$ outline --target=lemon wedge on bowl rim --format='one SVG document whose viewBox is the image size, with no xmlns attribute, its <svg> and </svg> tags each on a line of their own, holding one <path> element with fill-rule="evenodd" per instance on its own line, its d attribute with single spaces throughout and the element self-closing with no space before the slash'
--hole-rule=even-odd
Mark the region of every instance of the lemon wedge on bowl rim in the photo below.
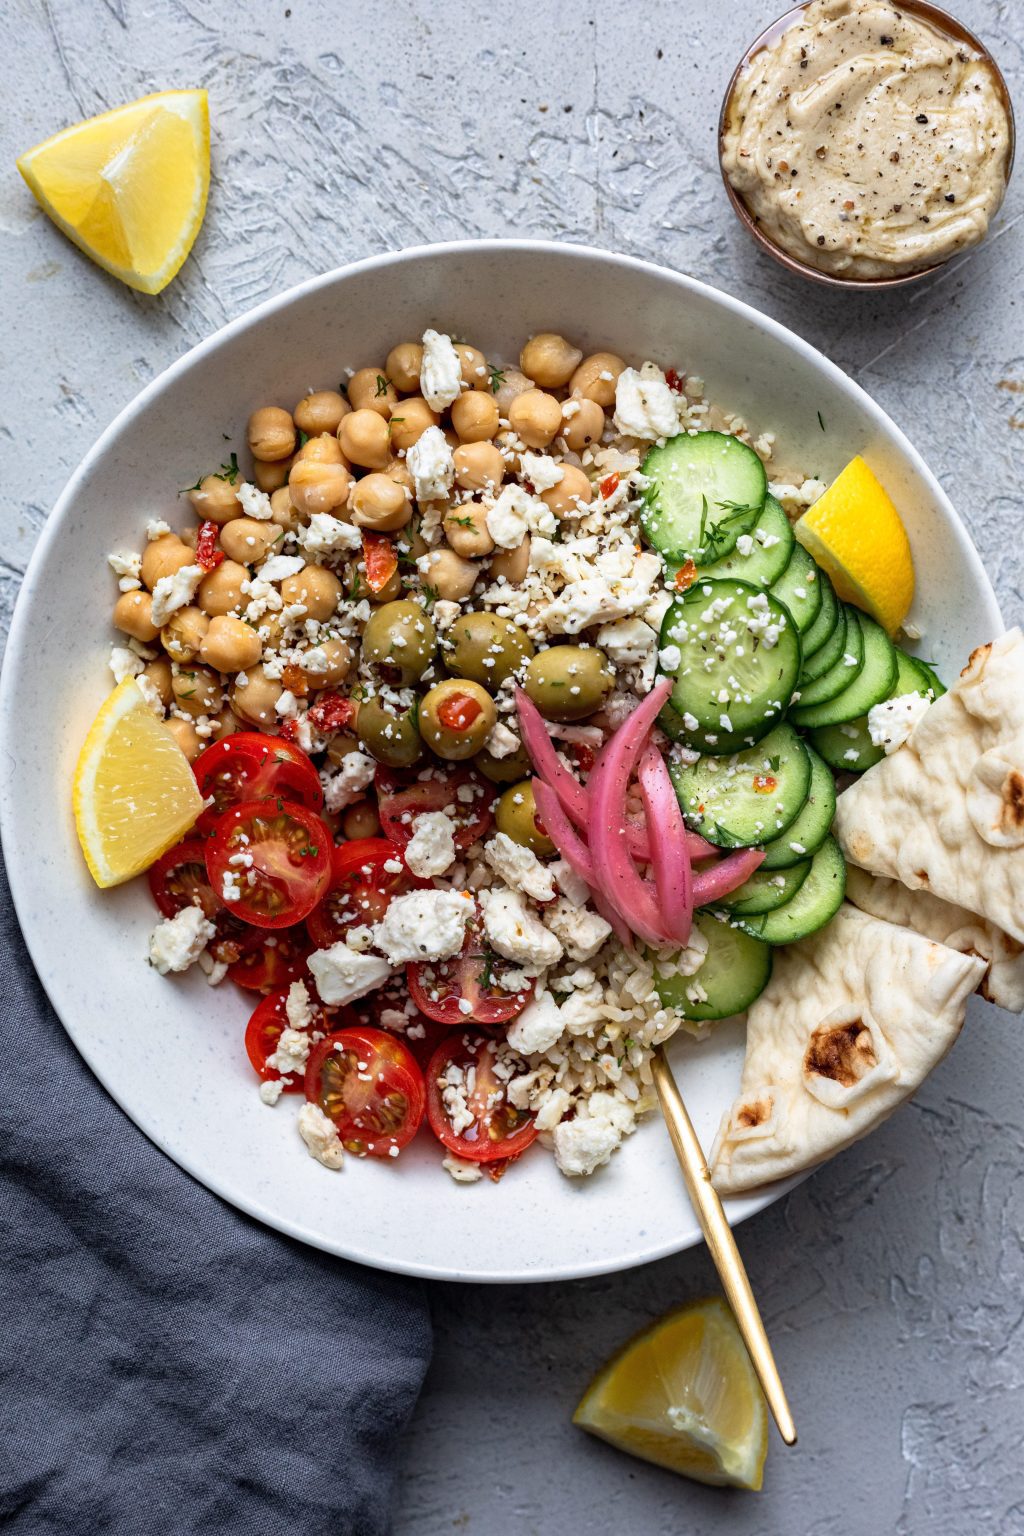
<svg viewBox="0 0 1024 1536">
<path fill-rule="evenodd" d="M 626 1452 L 701 1482 L 760 1490 L 767 1447 L 768 1419 L 766 1404 L 731 1311 L 720 1297 L 701 1300 L 664 1316 L 627 1344 L 594 1378 L 573 1415 L 573 1423 Z"/>
<path fill-rule="evenodd" d="M 95 883 L 104 888 L 125 882 L 147 868 L 190 829 L 204 806 L 189 762 L 166 726 L 155 716 L 134 679 L 127 678 L 107 697 L 92 725 L 81 750 L 73 781 L 73 805 L 77 834 Z"/>
<path fill-rule="evenodd" d="M 204 89 L 160 92 L 71 126 L 19 157 L 17 166 L 40 205 L 61 231 L 110 274 L 148 295 L 160 292 L 180 269 L 193 244 L 204 217 L 209 186 L 210 150 L 208 99 Z"/>
<path fill-rule="evenodd" d="M 886 491 L 861 456 L 853 458 L 818 500 L 807 510 L 795 525 L 795 536 L 830 578 L 840 598 L 864 609 L 892 635 L 907 616 L 914 596 L 915 578 L 909 540 L 898 511 Z"/>
</svg>

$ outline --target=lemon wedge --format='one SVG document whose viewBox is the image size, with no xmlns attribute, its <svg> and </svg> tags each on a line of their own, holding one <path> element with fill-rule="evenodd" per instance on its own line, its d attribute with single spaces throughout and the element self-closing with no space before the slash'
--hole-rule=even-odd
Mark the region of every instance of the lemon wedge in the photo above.
<svg viewBox="0 0 1024 1536">
<path fill-rule="evenodd" d="M 190 251 L 203 220 L 209 186 L 210 152 L 208 98 L 204 89 L 157 93 L 69 127 L 20 157 L 17 166 L 40 205 L 57 226 L 101 267 L 128 285 L 150 295 L 160 292 L 177 273 Z"/>
<path fill-rule="evenodd" d="M 168 728 L 154 716 L 135 681 L 127 677 L 106 699 L 90 729 L 80 754 L 73 781 L 73 806 L 77 832 L 88 866 L 97 884 L 104 888 L 122 883 L 147 868 L 191 828 L 204 806 L 189 763 Z"/>
<path fill-rule="evenodd" d="M 668 1314 L 630 1342 L 597 1374 L 574 1413 L 573 1423 L 622 1450 L 700 1482 L 760 1490 L 767 1447 L 767 1413 L 765 1401 L 731 1312 L 721 1298 L 708 1298 Z"/>
<path fill-rule="evenodd" d="M 914 596 L 915 576 L 908 536 L 894 504 L 867 464 L 858 456 L 851 460 L 820 498 L 795 524 L 796 537 L 831 579 L 839 596 L 870 614 L 892 635 L 907 616 Z"/>
</svg>

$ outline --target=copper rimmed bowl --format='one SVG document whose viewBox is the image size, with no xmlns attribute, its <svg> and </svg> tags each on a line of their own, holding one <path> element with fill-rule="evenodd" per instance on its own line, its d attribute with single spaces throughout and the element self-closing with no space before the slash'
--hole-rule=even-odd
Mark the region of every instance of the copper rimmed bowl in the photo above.
<svg viewBox="0 0 1024 1536">
<path fill-rule="evenodd" d="M 723 141 L 728 121 L 730 105 L 739 80 L 757 55 L 770 46 L 796 23 L 813 0 L 804 0 L 769 25 L 745 51 L 731 77 L 724 95 L 719 121 L 718 138 L 719 165 L 727 195 L 737 217 L 758 246 L 780 265 L 790 271 L 820 284 L 838 289 L 875 291 L 900 287 L 917 282 L 944 267 L 955 253 L 926 267 L 889 277 L 868 278 L 846 277 L 827 272 L 799 259 L 775 242 L 764 230 L 726 174 L 722 156 Z M 1009 132 L 1009 144 L 1005 180 L 1008 185 L 1012 173 L 1015 149 L 1015 125 L 1012 103 L 1004 76 L 987 46 L 954 16 L 925 0 L 901 0 L 900 8 L 926 21 L 976 52 L 990 69 L 1006 109 Z"/>
</svg>

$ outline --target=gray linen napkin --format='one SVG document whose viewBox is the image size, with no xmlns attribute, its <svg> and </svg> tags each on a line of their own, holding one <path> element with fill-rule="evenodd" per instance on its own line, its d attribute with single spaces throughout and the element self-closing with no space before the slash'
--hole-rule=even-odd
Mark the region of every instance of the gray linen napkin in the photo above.
<svg viewBox="0 0 1024 1536">
<path fill-rule="evenodd" d="M 373 1536 L 387 1531 L 400 1434 L 415 1402 L 430 1357 L 430 1327 L 423 1285 L 338 1261 L 266 1229 L 220 1201 L 157 1150 L 105 1094 L 64 1034 L 28 959 L 0 864 L 0 1523 L 10 1533 L 136 1536 L 185 1536 L 190 1533 Z M 53 944 L 60 944 L 60 913 L 54 913 Z"/>
</svg>

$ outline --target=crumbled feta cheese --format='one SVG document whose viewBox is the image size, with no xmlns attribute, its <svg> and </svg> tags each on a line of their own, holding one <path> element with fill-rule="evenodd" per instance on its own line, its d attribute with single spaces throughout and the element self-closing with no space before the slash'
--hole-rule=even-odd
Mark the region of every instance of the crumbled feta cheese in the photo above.
<svg viewBox="0 0 1024 1536">
<path fill-rule="evenodd" d="M 259 1089 L 260 1098 L 265 1105 L 272 1106 L 278 1102 L 284 1090 L 284 1081 L 279 1078 L 266 1080 L 261 1083 Z"/>
<path fill-rule="evenodd" d="M 130 552 L 114 551 L 107 555 L 108 565 L 119 578 L 125 578 L 141 586 L 141 557 L 138 553 Z"/>
<path fill-rule="evenodd" d="M 241 899 L 242 894 L 239 876 L 237 872 L 229 870 L 223 873 L 221 896 L 226 903 L 236 902 Z"/>
<path fill-rule="evenodd" d="M 510 549 L 517 548 L 529 532 L 551 535 L 557 527 L 557 518 L 539 497 L 530 495 L 522 486 L 510 484 L 505 486 L 486 514 L 487 529 L 491 537 L 500 548 Z"/>
<path fill-rule="evenodd" d="M 459 891 L 424 890 L 411 892 L 394 898 L 390 904 L 384 918 L 374 929 L 374 941 L 395 966 L 411 961 L 439 960 L 452 957 L 460 951 L 464 942 L 466 925 L 475 914 L 475 902 L 470 894 Z"/>
<path fill-rule="evenodd" d="M 549 991 L 541 990 L 535 995 L 523 1010 L 508 1027 L 507 1038 L 512 1048 L 523 1055 L 547 1052 L 561 1037 L 564 1026 L 557 1002 Z"/>
<path fill-rule="evenodd" d="M 425 430 L 415 444 L 409 447 L 406 457 L 406 465 L 414 480 L 416 499 L 421 502 L 446 498 L 454 485 L 455 468 L 452 450 L 441 428 L 433 425 Z"/>
<path fill-rule="evenodd" d="M 523 478 L 531 483 L 536 493 L 540 494 L 558 484 L 564 477 L 564 468 L 549 455 L 526 452 L 521 455 L 521 471 Z"/>
<path fill-rule="evenodd" d="M 308 1102 L 303 1104 L 299 1112 L 297 1126 L 300 1135 L 310 1154 L 327 1169 L 336 1170 L 342 1166 L 344 1150 L 335 1125 L 323 1112 L 319 1105 Z"/>
<path fill-rule="evenodd" d="M 163 919 L 152 931 L 149 942 L 149 959 L 154 968 L 162 975 L 172 972 L 183 972 L 196 962 L 216 932 L 214 924 L 207 920 L 199 906 L 186 906 L 173 917 Z"/>
<path fill-rule="evenodd" d="M 681 666 L 682 658 L 681 648 L 673 643 L 659 650 L 659 665 L 664 672 L 673 674 L 678 672 Z"/>
<path fill-rule="evenodd" d="M 268 494 L 260 490 L 250 482 L 242 482 L 237 493 L 237 497 L 243 509 L 244 515 L 259 521 L 269 521 L 272 516 L 272 508 L 270 498 Z"/>
<path fill-rule="evenodd" d="M 380 956 L 358 953 L 342 941 L 317 951 L 308 958 L 307 965 L 314 978 L 320 998 L 329 1006 L 343 1005 L 353 1001 L 382 985 L 390 976 L 392 967 Z"/>
<path fill-rule="evenodd" d="M 557 1124 L 552 1134 L 556 1164 L 566 1176 L 587 1176 L 607 1162 L 622 1140 L 635 1126 L 635 1113 L 630 1105 L 613 1093 L 599 1090 L 579 1104 L 574 1119 Z"/>
<path fill-rule="evenodd" d="M 486 750 L 495 758 L 501 759 L 511 755 L 518 751 L 521 745 L 519 737 L 506 725 L 499 719 L 492 729 L 485 743 Z"/>
<path fill-rule="evenodd" d="M 423 354 L 420 373 L 420 386 L 423 397 L 434 412 L 443 412 L 459 397 L 462 388 L 461 361 L 449 336 L 428 328 L 423 335 Z"/>
<path fill-rule="evenodd" d="M 565 1116 L 571 1106 L 571 1097 L 566 1090 L 559 1088 L 549 1090 L 539 1106 L 535 1118 L 536 1129 L 541 1132 L 551 1131 Z"/>
<path fill-rule="evenodd" d="M 414 875 L 426 879 L 438 877 L 446 873 L 455 860 L 454 830 L 452 820 L 441 811 L 419 814 L 412 822 L 413 834 L 405 850 L 406 863 Z"/>
<path fill-rule="evenodd" d="M 443 1158 L 442 1166 L 450 1175 L 456 1183 L 465 1184 L 474 1183 L 482 1179 L 482 1170 L 480 1164 L 461 1159 L 450 1153 Z"/>
<path fill-rule="evenodd" d="M 285 1009 L 288 1022 L 292 1029 L 298 1031 L 311 1029 L 313 1022 L 313 1015 L 309 990 L 303 981 L 297 980 L 291 983 L 286 999 Z"/>
<path fill-rule="evenodd" d="M 544 923 L 557 937 L 571 959 L 582 962 L 590 959 L 595 955 L 612 933 L 611 925 L 597 913 L 586 907 L 577 907 L 561 896 L 544 913 Z"/>
<path fill-rule="evenodd" d="M 359 529 L 328 513 L 313 513 L 307 526 L 298 530 L 297 541 L 309 553 L 323 553 L 360 551 L 362 547 L 362 536 Z"/>
<path fill-rule="evenodd" d="M 681 430 L 676 398 L 662 375 L 656 370 L 649 375 L 632 368 L 627 368 L 619 375 L 616 385 L 614 423 L 622 433 L 649 441 L 676 436 Z"/>
<path fill-rule="evenodd" d="M 304 568 L 306 563 L 304 557 L 296 555 L 272 555 L 263 562 L 259 569 L 259 579 L 271 584 L 279 584 L 288 577 L 297 574 Z"/>
<path fill-rule="evenodd" d="M 116 683 L 120 684 L 126 677 L 137 677 L 144 669 L 144 663 L 134 652 L 127 648 L 114 645 L 111 650 L 109 665 Z"/>
<path fill-rule="evenodd" d="M 332 813 L 339 812 L 362 797 L 364 790 L 373 782 L 376 770 L 376 762 L 368 754 L 355 750 L 346 755 L 337 769 L 333 772 L 321 769 L 320 778 L 324 792 L 325 808 Z"/>
<path fill-rule="evenodd" d="M 930 700 L 923 694 L 915 692 L 884 701 L 872 707 L 868 713 L 868 731 L 873 745 L 883 747 L 886 755 L 890 755 L 909 740 L 916 726 L 930 706 Z"/>
<path fill-rule="evenodd" d="M 590 895 L 589 888 L 567 861 L 559 859 L 548 865 L 549 872 L 553 875 L 558 887 L 575 908 L 585 904 Z"/>
<path fill-rule="evenodd" d="M 479 896 L 486 934 L 495 950 L 502 956 L 519 964 L 529 973 L 535 974 L 539 970 L 557 963 L 563 953 L 561 943 L 528 908 L 524 897 L 518 892 L 506 888 L 480 891 Z"/>
<path fill-rule="evenodd" d="M 638 617 L 630 617 L 603 625 L 597 633 L 597 644 L 616 666 L 626 666 L 642 664 L 652 653 L 656 646 L 657 636 L 651 626 Z"/>
<path fill-rule="evenodd" d="M 197 564 L 184 566 L 175 572 L 160 578 L 153 589 L 152 600 L 152 623 L 159 628 L 166 624 L 173 612 L 189 604 L 199 585 L 207 573 L 202 567 Z"/>
<path fill-rule="evenodd" d="M 739 555 L 745 558 L 750 556 L 753 551 L 754 545 L 753 537 L 749 534 L 740 534 L 736 541 L 736 549 Z"/>
<path fill-rule="evenodd" d="M 146 536 L 148 541 L 152 542 L 172 532 L 170 525 L 164 519 L 150 518 L 146 525 Z"/>
<path fill-rule="evenodd" d="M 304 1072 L 311 1047 L 311 1036 L 307 1030 L 288 1026 L 282 1030 L 275 1045 L 275 1050 L 266 1057 L 266 1064 L 286 1078 Z"/>
<path fill-rule="evenodd" d="M 523 893 L 539 902 L 552 901 L 555 896 L 554 881 L 550 870 L 544 866 L 533 851 L 517 843 L 505 833 L 498 832 L 484 845 L 484 859 L 509 888 Z"/>
</svg>

